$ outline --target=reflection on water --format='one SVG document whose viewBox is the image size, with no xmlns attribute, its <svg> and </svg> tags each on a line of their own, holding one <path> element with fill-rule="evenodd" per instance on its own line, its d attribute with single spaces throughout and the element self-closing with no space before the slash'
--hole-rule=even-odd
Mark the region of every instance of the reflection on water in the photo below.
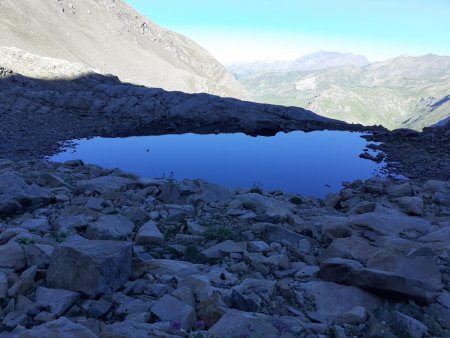
<svg viewBox="0 0 450 338">
<path fill-rule="evenodd" d="M 200 178 L 230 187 L 249 187 L 255 184 L 260 186 L 265 190 L 281 190 L 309 196 L 323 196 L 327 193 L 339 190 L 343 181 L 349 181 L 359 178 L 364 179 L 373 176 L 381 166 L 358 157 L 367 143 L 358 133 L 333 131 L 317 131 L 309 133 L 300 132 L 280 133 L 271 137 L 252 137 L 241 134 L 200 135 L 196 134 L 169 135 L 120 138 L 96 138 L 85 140 L 77 140 L 75 148 L 51 157 L 50 160 L 62 162 L 71 159 L 81 159 L 86 163 L 95 164 L 109 168 L 117 168 L 134 173 L 142 177 L 160 177 L 173 175 L 175 179 Z"/>
</svg>

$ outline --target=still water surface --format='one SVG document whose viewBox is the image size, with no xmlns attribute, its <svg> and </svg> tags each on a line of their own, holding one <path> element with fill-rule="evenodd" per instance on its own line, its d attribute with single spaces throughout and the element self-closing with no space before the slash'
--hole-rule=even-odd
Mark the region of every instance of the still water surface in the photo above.
<svg viewBox="0 0 450 338">
<path fill-rule="evenodd" d="M 309 196 L 324 197 L 327 193 L 339 190 L 342 182 L 357 179 L 365 179 L 379 173 L 381 165 L 358 157 L 367 144 L 366 140 L 360 137 L 360 133 L 334 131 L 317 131 L 308 133 L 301 132 L 279 133 L 275 136 L 267 137 L 262 136 L 254 137 L 238 134 L 201 135 L 193 134 L 130 137 L 124 138 L 98 138 L 76 140 L 74 148 L 53 156 L 49 160 L 61 162 L 73 159 L 81 159 L 86 163 L 99 165 L 108 168 L 118 168 L 145 177 L 167 177 L 172 176 L 176 179 L 199 178 L 233 188 L 238 187 L 247 188 L 255 184 L 266 190 L 281 190 Z"/>
</svg>

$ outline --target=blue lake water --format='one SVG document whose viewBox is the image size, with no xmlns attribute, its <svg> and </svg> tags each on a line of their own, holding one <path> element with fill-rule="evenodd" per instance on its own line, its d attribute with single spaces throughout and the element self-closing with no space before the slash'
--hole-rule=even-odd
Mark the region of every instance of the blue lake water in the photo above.
<svg viewBox="0 0 450 338">
<path fill-rule="evenodd" d="M 379 172 L 381 165 L 358 157 L 367 144 L 360 133 L 331 131 L 317 131 L 308 133 L 300 132 L 280 133 L 270 137 L 261 136 L 253 137 L 238 133 L 234 134 L 205 135 L 191 134 L 131 137 L 123 138 L 98 138 L 76 140 L 74 148 L 53 156 L 50 160 L 60 162 L 73 159 L 81 159 L 86 163 L 99 165 L 108 168 L 118 168 L 141 176 L 151 178 L 172 176 L 176 179 L 199 178 L 233 188 L 247 188 L 256 184 L 266 191 L 277 190 L 297 193 L 307 196 L 324 197 L 327 193 L 339 190 L 342 182 L 368 178 Z"/>
</svg>

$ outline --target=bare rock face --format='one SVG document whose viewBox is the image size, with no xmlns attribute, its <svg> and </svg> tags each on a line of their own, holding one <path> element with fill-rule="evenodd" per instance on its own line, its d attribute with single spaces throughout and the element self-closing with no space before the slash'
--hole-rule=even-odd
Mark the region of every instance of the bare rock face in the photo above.
<svg viewBox="0 0 450 338">
<path fill-rule="evenodd" d="M 75 74 L 71 71 L 85 71 L 90 68 L 97 69 L 101 72 L 117 75 L 121 80 L 147 86 L 189 92 L 204 92 L 226 96 L 239 97 L 245 96 L 245 89 L 207 51 L 188 38 L 159 26 L 138 12 L 121 0 L 112 1 L 106 0 L 70 0 L 19 2 L 11 0 L 5 0 L 0 3 L 0 46 L 13 46 L 41 56 L 66 60 L 80 65 L 74 68 L 60 63 L 56 64 L 55 70 L 51 70 L 51 63 L 46 67 L 21 66 L 23 60 L 27 65 L 27 57 L 20 53 L 16 53 L 16 59 L 5 57 L 0 53 L 4 66 L 16 71 L 15 67 L 19 65 L 26 76 L 46 76 L 42 71 L 36 72 L 38 68 L 45 69 L 53 73 L 64 68 L 70 71 L 67 75 Z M 28 19 L 31 14 L 34 20 Z"/>
<path fill-rule="evenodd" d="M 71 243 L 63 244 L 57 247 L 53 253 L 47 274 L 47 283 L 50 288 L 64 289 L 81 292 L 91 297 L 94 297 L 99 294 L 110 294 L 119 288 L 127 281 L 131 271 L 131 264 L 132 244 L 127 242 L 105 241 L 97 241 L 80 241 Z"/>
</svg>

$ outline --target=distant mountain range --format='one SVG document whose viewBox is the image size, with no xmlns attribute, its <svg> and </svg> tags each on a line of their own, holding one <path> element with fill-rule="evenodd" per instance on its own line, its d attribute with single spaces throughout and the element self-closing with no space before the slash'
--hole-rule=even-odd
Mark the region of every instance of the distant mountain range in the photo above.
<svg viewBox="0 0 450 338">
<path fill-rule="evenodd" d="M 406 127 L 414 129 L 419 129 L 439 123 L 450 116 L 450 57 L 430 54 L 418 57 L 402 56 L 384 61 L 369 64 L 366 58 L 357 55 L 325 52 L 318 52 L 284 64 L 291 66 L 282 68 L 279 63 L 268 63 L 231 65 L 228 69 L 235 75 L 249 92 L 251 99 L 260 102 L 304 107 L 321 115 L 353 123 L 361 123 L 367 125 L 380 124 L 391 129 Z"/>
<path fill-rule="evenodd" d="M 34 1 L 0 0 L 0 47 L 15 47 L 32 54 L 64 60 L 118 76 L 123 81 L 154 87 L 187 92 L 203 92 L 225 96 L 245 97 L 245 90 L 226 70 L 223 66 L 204 49 L 188 38 L 172 31 L 162 28 L 136 11 L 122 0 L 50 0 Z"/>
<path fill-rule="evenodd" d="M 247 63 L 243 62 L 232 63 L 226 66 L 229 71 L 238 79 L 242 77 L 256 73 L 267 72 L 278 72 L 301 71 L 312 71 L 326 68 L 350 65 L 364 66 L 370 63 L 368 59 L 364 56 L 350 53 L 343 53 L 323 51 L 320 51 L 306 55 L 294 60 L 280 61 L 264 61 Z"/>
</svg>

